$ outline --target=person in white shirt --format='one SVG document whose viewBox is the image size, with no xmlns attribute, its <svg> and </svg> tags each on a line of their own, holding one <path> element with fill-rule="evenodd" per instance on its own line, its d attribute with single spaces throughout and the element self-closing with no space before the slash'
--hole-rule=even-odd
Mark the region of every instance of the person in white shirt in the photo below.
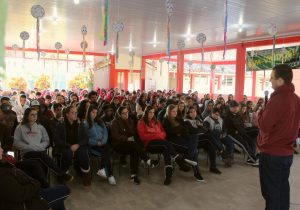
<svg viewBox="0 0 300 210">
<path fill-rule="evenodd" d="M 27 105 L 26 104 L 26 95 L 20 95 L 19 102 L 20 103 L 16 103 L 18 104 L 11 109 L 15 112 L 16 112 L 17 118 L 17 119 L 19 123 L 23 121 L 22 120 L 24 115 L 25 110 L 30 107 Z"/>
</svg>

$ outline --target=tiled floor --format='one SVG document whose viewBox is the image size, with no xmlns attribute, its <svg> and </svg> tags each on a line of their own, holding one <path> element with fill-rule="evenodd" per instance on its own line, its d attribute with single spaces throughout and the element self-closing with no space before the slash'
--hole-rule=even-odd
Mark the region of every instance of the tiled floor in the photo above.
<svg viewBox="0 0 300 210">
<path fill-rule="evenodd" d="M 169 186 L 163 186 L 163 166 L 150 170 L 149 177 L 146 169 L 140 168 L 140 178 L 142 182 L 139 186 L 135 185 L 129 181 L 129 174 L 128 167 L 121 169 L 121 174 L 119 177 L 117 166 L 115 170 L 117 186 L 111 186 L 105 181 L 95 175 L 91 187 L 85 187 L 81 184 L 81 180 L 76 177 L 74 181 L 68 185 L 72 188 L 72 194 L 66 201 L 67 210 L 93 210 L 97 209 L 106 210 L 155 210 L 159 209 L 166 210 L 260 210 L 264 209 L 264 201 L 261 195 L 257 168 L 243 164 L 241 155 L 237 155 L 235 165 L 231 168 L 225 168 L 223 163 L 219 160 L 218 167 L 223 173 L 220 175 L 211 174 L 208 170 L 205 157 L 201 157 L 200 163 L 202 173 L 206 181 L 205 183 L 196 182 L 191 171 L 186 173 L 177 170 L 175 171 L 172 184 Z M 295 155 L 290 177 L 291 193 L 291 210 L 300 210 L 300 155 Z"/>
</svg>

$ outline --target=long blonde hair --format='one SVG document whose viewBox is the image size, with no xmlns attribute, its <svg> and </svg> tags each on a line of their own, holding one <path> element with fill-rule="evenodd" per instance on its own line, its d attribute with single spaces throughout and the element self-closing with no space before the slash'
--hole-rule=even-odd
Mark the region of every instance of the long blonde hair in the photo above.
<svg viewBox="0 0 300 210">
<path fill-rule="evenodd" d="M 176 118 L 177 117 L 171 117 L 171 112 L 172 110 L 177 108 L 177 105 L 176 105 L 171 104 L 167 107 L 166 112 L 164 117 L 169 120 L 172 125 L 172 126 L 176 127 L 180 125 L 177 121 Z"/>
</svg>

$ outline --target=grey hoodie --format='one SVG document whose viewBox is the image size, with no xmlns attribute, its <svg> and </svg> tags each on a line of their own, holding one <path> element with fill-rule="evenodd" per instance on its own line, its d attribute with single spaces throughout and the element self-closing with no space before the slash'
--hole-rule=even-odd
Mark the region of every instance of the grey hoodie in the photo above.
<svg viewBox="0 0 300 210">
<path fill-rule="evenodd" d="M 35 123 L 30 127 L 27 123 L 26 125 L 20 124 L 17 127 L 14 134 L 14 147 L 19 150 L 20 150 L 21 154 L 22 155 L 23 155 L 28 152 L 33 151 L 45 151 L 49 144 L 49 137 L 45 129 L 42 125 Z"/>
</svg>

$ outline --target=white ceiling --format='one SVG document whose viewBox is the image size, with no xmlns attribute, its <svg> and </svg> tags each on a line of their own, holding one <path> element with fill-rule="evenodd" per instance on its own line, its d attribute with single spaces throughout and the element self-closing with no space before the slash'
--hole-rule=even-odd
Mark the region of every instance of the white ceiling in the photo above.
<svg viewBox="0 0 300 210">
<path fill-rule="evenodd" d="M 39 4 L 45 8 L 46 14 L 42 21 L 41 49 L 54 49 L 54 43 L 60 41 L 63 45 L 63 49 L 68 48 L 72 50 L 81 51 L 80 44 L 82 37 L 80 29 L 82 25 L 87 25 L 88 31 L 86 38 L 89 46 L 87 51 L 94 52 L 106 52 L 111 50 L 112 42 L 115 38 L 112 28 L 112 23 L 118 20 L 123 22 L 125 26 L 124 30 L 120 36 L 120 51 L 127 54 L 130 38 L 132 38 L 132 45 L 136 54 L 143 55 L 166 52 L 166 27 L 167 17 L 165 7 L 165 0 L 109 0 L 109 39 L 108 46 L 104 47 L 100 42 L 99 37 L 102 22 L 101 5 L 102 0 L 80 0 L 80 4 L 75 5 L 73 0 L 8 0 L 8 17 L 6 29 L 6 47 L 16 43 L 21 47 L 22 41 L 19 36 L 20 32 L 24 30 L 30 32 L 30 37 L 25 46 L 35 48 L 35 27 L 36 21 L 31 15 L 30 10 L 32 5 Z M 277 26 L 278 30 L 277 36 L 300 35 L 300 0 L 228 0 L 228 43 L 249 40 L 255 40 L 265 38 L 271 38 L 267 31 L 268 25 L 274 22 Z M 207 37 L 206 45 L 223 44 L 224 16 L 224 0 L 174 0 L 174 14 L 171 21 L 171 47 L 173 50 L 177 49 L 177 41 L 184 38 L 189 26 L 192 36 L 190 41 L 186 41 L 186 48 L 195 48 L 201 46 L 195 41 L 195 36 L 199 33 L 205 33 Z M 57 10 L 58 21 L 55 25 L 52 20 L 54 8 L 58 9 Z M 159 44 L 154 48 L 151 43 L 153 40 L 155 30 Z M 240 23 L 243 29 L 242 32 L 238 32 Z"/>
</svg>

